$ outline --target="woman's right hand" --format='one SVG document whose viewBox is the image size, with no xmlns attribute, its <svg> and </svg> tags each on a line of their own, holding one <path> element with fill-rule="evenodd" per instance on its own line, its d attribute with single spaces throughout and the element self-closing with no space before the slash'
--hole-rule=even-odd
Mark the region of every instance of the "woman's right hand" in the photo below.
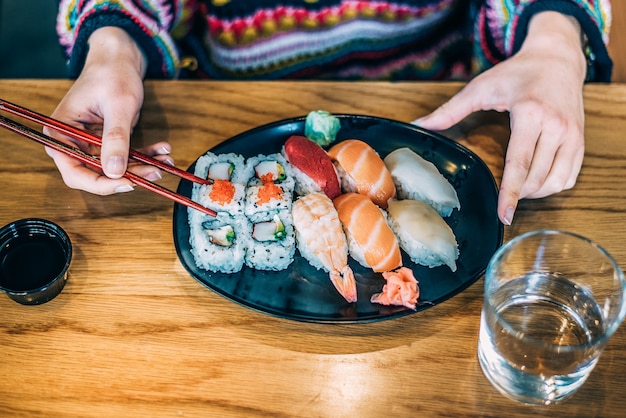
<svg viewBox="0 0 626 418">
<path fill-rule="evenodd" d="M 154 167 L 137 163 L 128 164 L 131 131 L 137 122 L 143 102 L 143 79 L 147 62 L 139 47 L 125 31 L 116 27 L 104 27 L 95 31 L 89 38 L 89 50 L 83 70 L 51 116 L 59 120 L 102 137 L 102 146 L 100 147 L 70 138 L 51 129 L 44 128 L 44 133 L 76 147 L 91 155 L 99 156 L 102 163 L 103 172 L 96 171 L 73 158 L 47 147 L 46 152 L 53 158 L 67 186 L 100 195 L 106 195 L 134 190 L 132 182 L 122 176 L 128 170 L 152 182 L 161 178 L 161 171 Z M 171 148 L 167 142 L 158 142 L 140 150 L 145 154 L 170 164 L 174 163 L 169 155 Z"/>
</svg>

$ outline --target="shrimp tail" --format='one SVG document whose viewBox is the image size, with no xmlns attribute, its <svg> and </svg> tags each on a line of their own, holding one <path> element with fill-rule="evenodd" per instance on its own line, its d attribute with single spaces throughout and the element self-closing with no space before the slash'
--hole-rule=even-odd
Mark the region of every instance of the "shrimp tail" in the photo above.
<svg viewBox="0 0 626 418">
<path fill-rule="evenodd" d="M 357 296 L 356 283 L 353 272 L 350 267 L 346 265 L 341 272 L 334 270 L 329 273 L 330 279 L 333 284 L 339 293 L 344 297 L 346 301 L 351 302 L 357 302 Z"/>
</svg>

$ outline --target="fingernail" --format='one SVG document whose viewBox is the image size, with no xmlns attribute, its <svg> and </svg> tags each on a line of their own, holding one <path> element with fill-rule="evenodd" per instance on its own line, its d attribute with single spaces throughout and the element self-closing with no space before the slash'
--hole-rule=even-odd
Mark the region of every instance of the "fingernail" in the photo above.
<svg viewBox="0 0 626 418">
<path fill-rule="evenodd" d="M 129 192 L 133 190 L 133 186 L 129 184 L 123 184 L 125 185 L 118 186 L 115 190 L 116 193 L 122 193 Z"/>
<path fill-rule="evenodd" d="M 504 220 L 503 218 L 503 223 L 508 226 L 510 226 L 512 223 L 513 218 L 515 209 L 512 207 L 508 207 L 505 213 Z"/>
<path fill-rule="evenodd" d="M 171 166 L 174 166 L 174 161 L 171 157 L 167 157 L 162 160 L 162 161 L 167 164 Z"/>
<path fill-rule="evenodd" d="M 171 151 L 164 146 L 159 149 L 159 154 L 169 154 L 170 152 Z"/>
<path fill-rule="evenodd" d="M 411 122 L 410 123 L 414 125 L 420 125 L 421 122 L 427 118 L 425 117 L 421 117 L 417 119 L 416 119 Z"/>
<path fill-rule="evenodd" d="M 158 171 L 155 171 L 148 173 L 145 177 L 146 180 L 152 181 L 156 181 L 161 179 L 162 177 L 161 173 Z"/>
<path fill-rule="evenodd" d="M 124 174 L 124 161 L 122 157 L 118 156 L 112 156 L 107 159 L 107 164 L 106 166 L 108 175 L 118 175 L 120 176 Z"/>
</svg>

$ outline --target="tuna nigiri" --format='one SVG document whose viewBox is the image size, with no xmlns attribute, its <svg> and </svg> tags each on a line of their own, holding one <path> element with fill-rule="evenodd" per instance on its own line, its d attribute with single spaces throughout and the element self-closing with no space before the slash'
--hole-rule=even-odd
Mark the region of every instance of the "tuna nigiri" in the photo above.
<svg viewBox="0 0 626 418">
<path fill-rule="evenodd" d="M 331 159 L 323 148 L 318 144 L 303 136 L 293 135 L 285 143 L 283 149 L 283 153 L 293 168 L 294 174 L 296 178 L 296 192 L 301 195 L 304 195 L 311 192 L 324 192 L 331 200 L 341 194 L 341 189 L 337 173 Z"/>
<path fill-rule="evenodd" d="M 390 271 L 402 266 L 402 259 L 398 241 L 392 230 L 388 225 L 383 211 L 364 195 L 355 193 L 346 193 L 336 198 L 333 202 L 348 239 L 349 253 L 355 260 L 365 267 L 371 268 L 376 272 Z"/>
<path fill-rule="evenodd" d="M 352 271 L 348 264 L 348 247 L 344 233 L 336 211 L 331 200 L 323 193 L 312 193 L 296 199 L 292 207 L 292 215 L 298 248 L 302 256 L 313 266 L 328 272 L 331 281 L 339 293 L 349 302 L 355 302 L 357 298 L 356 282 Z"/>
<path fill-rule="evenodd" d="M 383 161 L 374 149 L 362 140 L 350 139 L 334 145 L 328 152 L 338 168 L 344 192 L 357 192 L 366 195 L 376 204 L 386 210 L 388 200 L 396 196 L 396 189 L 390 173 Z"/>
</svg>

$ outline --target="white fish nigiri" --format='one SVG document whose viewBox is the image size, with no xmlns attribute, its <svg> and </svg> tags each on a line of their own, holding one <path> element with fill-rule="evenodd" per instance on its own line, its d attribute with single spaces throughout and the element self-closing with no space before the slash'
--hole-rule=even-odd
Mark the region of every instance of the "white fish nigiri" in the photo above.
<svg viewBox="0 0 626 418">
<path fill-rule="evenodd" d="M 383 160 L 390 173 L 396 187 L 398 199 L 409 199 L 423 201 L 429 204 L 442 216 L 449 216 L 455 208 L 460 210 L 460 203 L 455 189 L 439 171 L 433 163 L 426 160 L 408 148 L 399 148 L 390 153 Z"/>
<path fill-rule="evenodd" d="M 401 247 L 410 257 L 413 262 L 430 267 L 446 264 L 453 272 L 457 270 L 456 261 L 459 255 L 458 245 L 453 231 L 441 216 L 429 205 L 424 202 L 413 200 L 389 200 L 387 209 L 391 227 L 397 236 Z"/>
<path fill-rule="evenodd" d="M 293 203 L 292 210 L 293 225 L 295 230 L 297 244 L 301 254 L 312 266 L 327 271 L 331 281 L 339 293 L 349 302 L 357 302 L 357 296 L 356 283 L 352 269 L 348 266 L 348 245 L 339 218 L 332 201 L 324 193 L 310 193 L 299 198 Z"/>
</svg>

